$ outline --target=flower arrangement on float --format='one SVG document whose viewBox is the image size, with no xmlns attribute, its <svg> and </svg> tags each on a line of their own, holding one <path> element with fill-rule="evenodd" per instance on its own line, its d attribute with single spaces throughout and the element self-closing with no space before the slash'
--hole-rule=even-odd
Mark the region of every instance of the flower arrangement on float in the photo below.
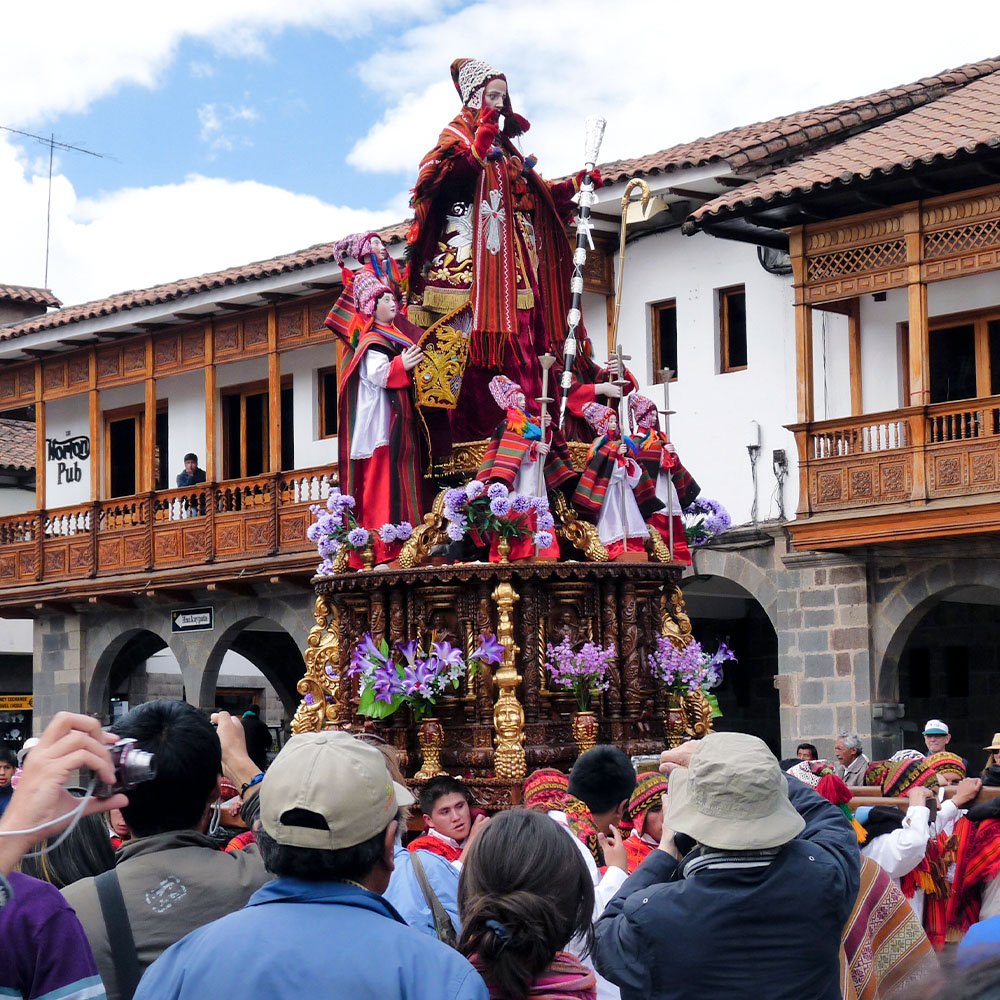
<svg viewBox="0 0 1000 1000">
<path fill-rule="evenodd" d="M 410 705 L 414 718 L 420 725 L 418 736 L 424 762 L 416 777 L 421 780 L 443 773 L 440 764 L 440 750 L 443 743 L 443 729 L 432 714 L 438 698 L 452 690 L 458 690 L 462 676 L 472 676 L 487 665 L 502 662 L 504 648 L 494 636 L 480 635 L 478 646 L 467 659 L 460 649 L 445 641 L 431 641 L 424 646 L 416 639 L 391 647 L 383 637 L 377 644 L 369 631 L 360 641 L 353 652 L 347 674 L 359 680 L 358 714 L 377 719 L 388 718 L 404 704 Z"/>
<path fill-rule="evenodd" d="M 574 650 L 567 635 L 559 645 L 548 644 L 546 667 L 553 685 L 557 687 L 572 691 L 578 702 L 579 711 L 574 715 L 572 725 L 574 738 L 581 754 L 592 748 L 596 743 L 598 728 L 596 717 L 590 709 L 590 700 L 592 692 L 608 690 L 609 682 L 607 675 L 616 653 L 615 645 L 603 647 L 591 642 L 584 643 L 579 650 Z"/>
<path fill-rule="evenodd" d="M 693 640 L 681 647 L 674 644 L 669 637 L 659 636 L 656 642 L 656 650 L 649 655 L 649 662 L 654 675 L 673 693 L 682 696 L 688 695 L 698 691 L 702 692 L 712 709 L 713 719 L 722 715 L 716 696 L 710 692 L 721 684 L 723 677 L 723 664 L 729 662 L 737 663 L 735 654 L 721 641 L 715 653 L 708 653 L 697 640 Z"/>
<path fill-rule="evenodd" d="M 699 497 L 683 510 L 685 533 L 688 545 L 692 548 L 704 545 L 714 537 L 731 527 L 731 516 L 721 503 L 712 499 Z"/>
<path fill-rule="evenodd" d="M 477 544 L 496 539 L 510 543 L 530 536 L 537 547 L 541 550 L 552 545 L 554 524 L 547 497 L 532 497 L 510 490 L 502 483 L 493 483 L 488 486 L 478 480 L 472 480 L 463 486 L 448 490 L 445 495 L 443 512 L 447 523 L 446 532 L 450 540 L 459 541 L 468 534 Z M 531 513 L 537 514 L 536 527 L 531 526 Z"/>
<path fill-rule="evenodd" d="M 318 576 L 334 575 L 337 556 L 345 556 L 351 552 L 366 553 L 371 543 L 372 532 L 359 525 L 354 514 L 355 498 L 348 494 L 344 494 L 338 489 L 333 489 L 325 505 L 314 504 L 309 507 L 316 520 L 307 529 L 307 538 L 316 544 L 321 561 L 316 570 Z M 383 543 L 404 542 L 412 535 L 413 526 L 405 521 L 398 524 L 386 523 L 376 530 Z"/>
</svg>

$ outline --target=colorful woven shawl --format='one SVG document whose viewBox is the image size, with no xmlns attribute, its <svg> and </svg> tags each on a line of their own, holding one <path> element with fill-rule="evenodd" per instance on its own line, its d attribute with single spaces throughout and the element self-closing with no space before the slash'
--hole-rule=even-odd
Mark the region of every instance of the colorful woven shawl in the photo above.
<svg viewBox="0 0 1000 1000">
<path fill-rule="evenodd" d="M 547 768 L 535 770 L 524 782 L 524 807 L 546 813 L 554 811 L 564 811 L 570 831 L 585 844 L 599 867 L 604 863 L 598 840 L 598 832 L 589 809 L 582 801 L 570 795 L 568 791 L 569 780 L 567 775 L 554 769 Z"/>
<path fill-rule="evenodd" d="M 956 822 L 952 836 L 947 839 L 943 833 L 937 838 L 936 847 L 945 865 L 955 862 L 953 882 L 948 893 L 928 896 L 925 902 L 925 924 L 928 936 L 936 950 L 942 950 L 946 941 L 959 939 L 979 917 L 983 885 L 997 877 L 1000 867 L 1000 820 L 986 820 L 976 824 L 963 815 Z"/>
<path fill-rule="evenodd" d="M 559 951 L 555 956 L 549 966 L 539 975 L 529 987 L 527 997 L 533 1000 L 596 1000 L 596 979 L 593 971 L 582 964 L 577 957 L 568 952 Z M 506 994 L 501 992 L 489 979 L 478 955 L 473 954 L 469 960 L 483 976 L 488 986 L 490 1000 L 511 1000 Z"/>
<path fill-rule="evenodd" d="M 614 466 L 618 459 L 618 442 L 605 440 L 590 457 L 573 496 L 573 505 L 586 519 L 596 521 L 604 503 Z M 642 469 L 639 481 L 633 491 L 639 510 L 645 520 L 664 507 L 663 503 L 655 496 L 655 483 Z"/>
<path fill-rule="evenodd" d="M 524 417 L 523 411 L 509 409 L 505 420 L 499 424 L 487 446 L 486 452 L 476 478 L 484 482 L 495 479 L 512 488 L 526 453 L 533 442 L 540 439 L 540 429 L 532 416 L 526 425 L 519 419 Z M 550 438 L 550 450 L 545 458 L 544 469 L 546 489 L 551 491 L 575 476 L 571 456 L 562 433 L 551 425 L 546 428 Z M 536 432 L 529 436 L 524 434 L 525 429 Z"/>
<path fill-rule="evenodd" d="M 841 989 L 844 1000 L 878 1000 L 900 990 L 899 996 L 910 996 L 914 988 L 937 974 L 937 959 L 915 913 L 885 871 L 871 859 L 862 856 L 859 893 L 854 908 L 843 932 L 841 958 Z"/>
</svg>

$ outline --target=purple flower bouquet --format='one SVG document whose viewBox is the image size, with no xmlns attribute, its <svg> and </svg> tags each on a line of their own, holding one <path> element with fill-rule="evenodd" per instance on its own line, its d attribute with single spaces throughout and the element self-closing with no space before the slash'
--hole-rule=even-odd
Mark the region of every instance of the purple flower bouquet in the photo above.
<svg viewBox="0 0 1000 1000">
<path fill-rule="evenodd" d="M 590 642 L 583 645 L 579 651 L 574 651 L 567 636 L 557 647 L 548 643 L 546 668 L 554 685 L 572 691 L 576 697 L 581 713 L 588 710 L 591 692 L 606 690 L 609 685 L 606 674 L 616 653 L 615 646 L 602 647 Z"/>
</svg>

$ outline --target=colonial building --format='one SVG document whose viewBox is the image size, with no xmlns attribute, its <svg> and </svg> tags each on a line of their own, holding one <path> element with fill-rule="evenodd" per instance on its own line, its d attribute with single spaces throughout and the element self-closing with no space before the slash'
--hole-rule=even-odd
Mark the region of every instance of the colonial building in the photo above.
<svg viewBox="0 0 1000 1000">
<path fill-rule="evenodd" d="M 839 730 L 857 731 L 880 752 L 921 742 L 916 731 L 928 715 L 947 718 L 967 757 L 994 731 L 995 624 L 1000 394 L 1000 288 L 994 276 L 1000 244 L 1000 60 L 988 60 L 876 94 L 742 128 L 629 161 L 605 165 L 584 314 L 598 355 L 607 350 L 615 269 L 623 269 L 619 337 L 643 388 L 657 399 L 668 367 L 672 437 L 705 493 L 725 503 L 739 526 L 697 553 L 685 590 L 700 638 L 725 637 L 741 656 L 720 692 L 725 725 L 753 730 L 786 752 L 806 738 L 828 753 Z M 325 499 L 336 472 L 336 355 L 322 322 L 340 284 L 331 246 L 26 318 L 0 326 L 0 417 L 35 423 L 36 496 L 0 519 L 0 614 L 33 618 L 36 724 L 64 706 L 109 715 L 114 695 L 144 696 L 143 666 L 157 651 L 170 650 L 187 700 L 208 708 L 219 702 L 219 669 L 227 650 L 243 654 L 264 674 L 289 716 L 311 619 L 309 504 Z M 644 178 L 653 194 L 645 217 L 633 207 L 624 265 L 616 253 L 620 195 L 632 178 Z M 187 451 L 199 454 L 207 482 L 181 490 L 173 486 Z M 398 254 L 405 227 L 385 233 Z"/>
</svg>

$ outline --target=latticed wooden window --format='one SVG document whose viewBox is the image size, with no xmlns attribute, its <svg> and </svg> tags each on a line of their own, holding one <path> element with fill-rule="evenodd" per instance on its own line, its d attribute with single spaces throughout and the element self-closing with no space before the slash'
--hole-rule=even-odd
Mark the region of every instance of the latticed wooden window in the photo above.
<svg viewBox="0 0 1000 1000">
<path fill-rule="evenodd" d="M 942 257 L 975 249 L 979 249 L 1000 244 L 1000 218 L 926 234 L 924 238 L 924 257 L 930 259 Z"/>
<path fill-rule="evenodd" d="M 905 241 L 901 239 L 894 239 L 858 247 L 854 247 L 808 258 L 807 281 L 820 281 L 848 275 L 875 271 L 905 263 L 906 257 Z"/>
</svg>

